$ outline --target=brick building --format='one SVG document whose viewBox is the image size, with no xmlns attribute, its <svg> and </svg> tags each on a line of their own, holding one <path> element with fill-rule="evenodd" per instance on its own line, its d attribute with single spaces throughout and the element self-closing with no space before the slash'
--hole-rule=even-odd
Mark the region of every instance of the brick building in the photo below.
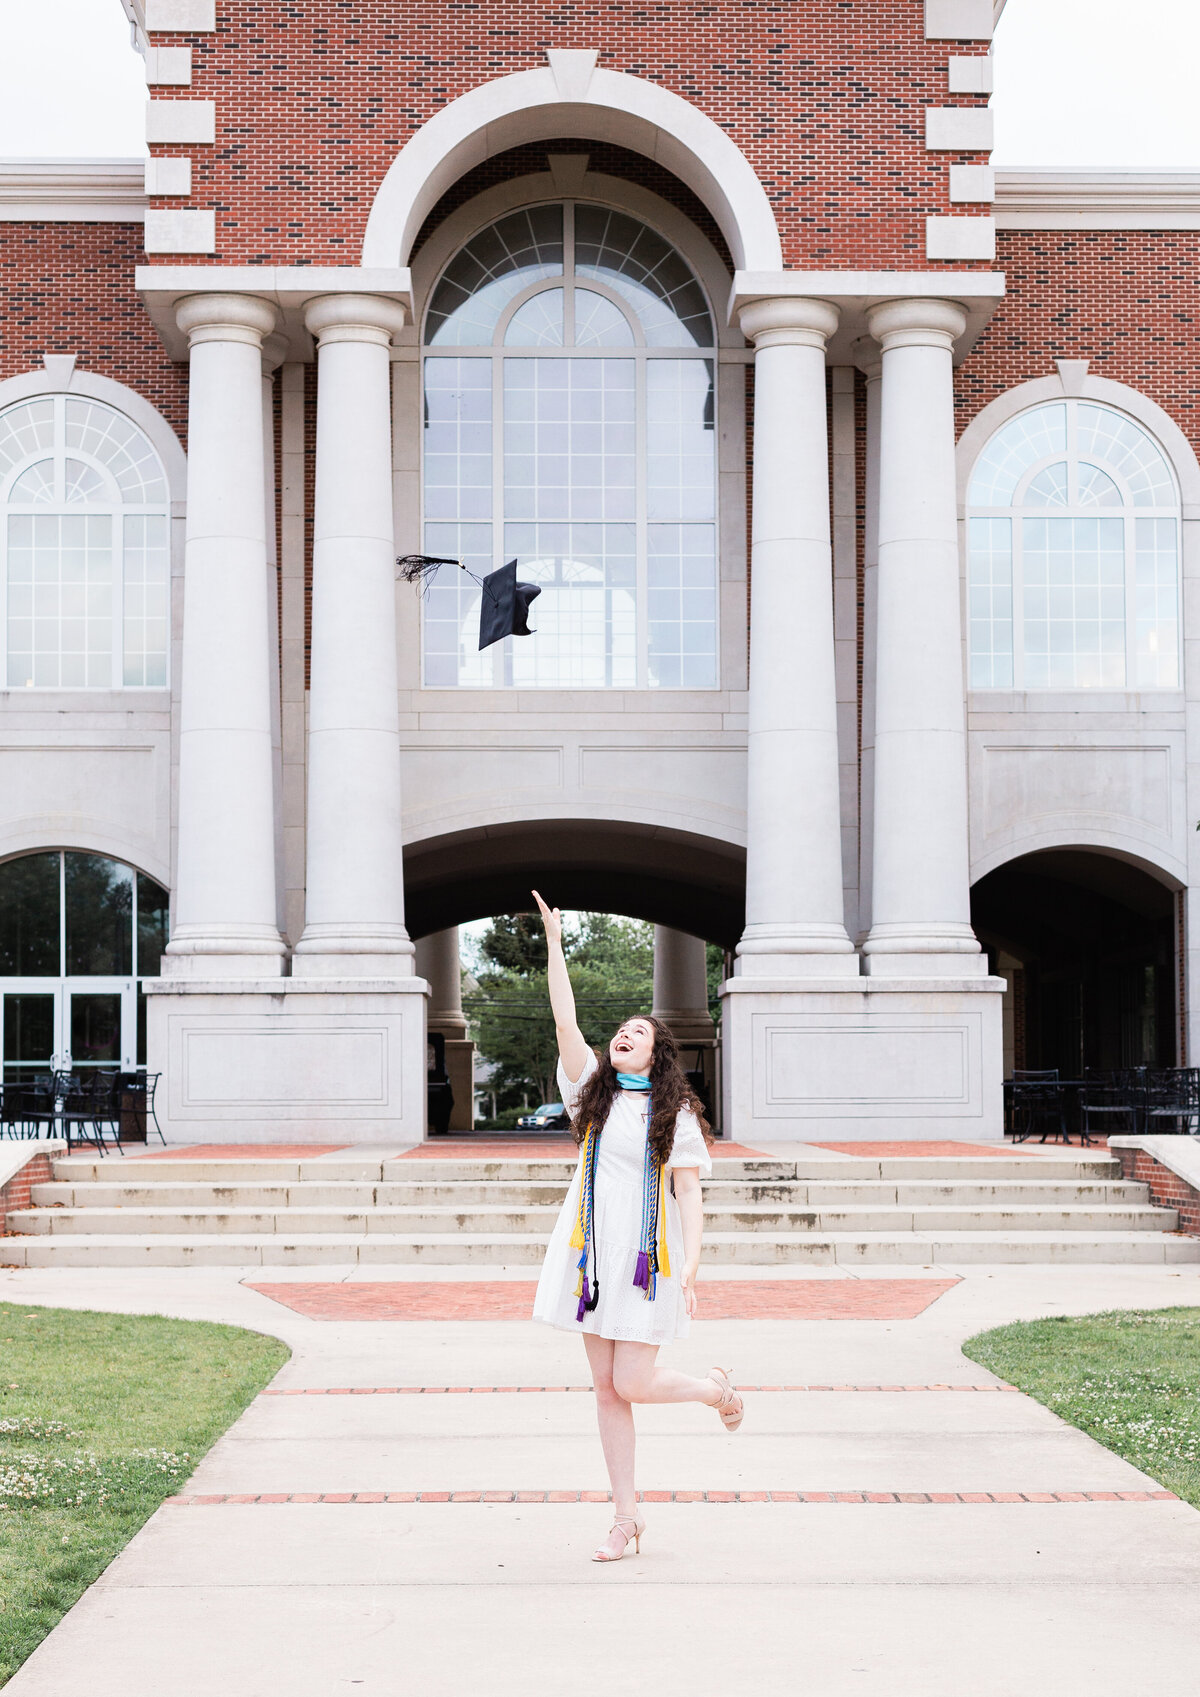
<svg viewBox="0 0 1200 1697">
<path fill-rule="evenodd" d="M 426 1023 L 464 1061 L 454 927 L 527 904 L 531 880 L 561 905 L 624 912 L 657 924 L 656 1004 L 722 1080 L 724 1128 L 742 1138 L 996 1136 L 1004 1069 L 1183 1062 L 1191 1049 L 1197 740 L 1182 610 L 1200 504 L 1194 295 L 1200 178 L 991 170 L 992 0 L 390 5 L 377 0 L 122 0 L 148 71 L 148 160 L 0 163 L 0 665 L 0 977 L 7 1068 L 121 1061 L 164 1073 L 163 1120 L 177 1139 L 397 1137 L 423 1130 Z M 515 554 L 540 589 L 533 636 L 476 653 L 479 589 L 451 566 L 422 595 L 394 577 L 394 555 L 422 548 L 484 572 Z M 718 1042 L 704 1003 L 703 940 L 730 951 Z"/>
</svg>

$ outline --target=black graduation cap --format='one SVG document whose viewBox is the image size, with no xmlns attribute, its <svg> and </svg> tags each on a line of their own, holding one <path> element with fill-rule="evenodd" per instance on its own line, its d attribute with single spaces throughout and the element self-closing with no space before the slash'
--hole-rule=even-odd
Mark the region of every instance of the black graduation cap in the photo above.
<svg viewBox="0 0 1200 1697">
<path fill-rule="evenodd" d="M 482 650 L 509 635 L 524 636 L 535 634 L 528 626 L 528 611 L 532 602 L 541 592 L 541 586 L 517 581 L 517 562 L 515 558 L 481 580 L 457 559 L 411 554 L 397 560 L 398 572 L 406 581 L 426 583 L 443 564 L 457 566 L 481 586 L 482 593 L 479 649 Z"/>
<path fill-rule="evenodd" d="M 531 603 L 541 592 L 540 585 L 517 581 L 517 562 L 515 558 L 482 580 L 483 597 L 481 607 L 479 649 L 482 650 L 509 635 L 526 636 L 533 634 L 528 625 L 528 614 Z"/>
</svg>

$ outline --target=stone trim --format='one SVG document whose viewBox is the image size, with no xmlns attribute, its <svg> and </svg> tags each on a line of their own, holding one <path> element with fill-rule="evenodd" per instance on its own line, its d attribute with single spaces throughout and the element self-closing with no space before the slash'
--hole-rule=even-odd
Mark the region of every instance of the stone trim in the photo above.
<svg viewBox="0 0 1200 1697">
<path fill-rule="evenodd" d="M 0 161 L 0 221 L 25 222 L 107 222 L 140 223 L 145 215 L 144 162 L 139 159 L 17 159 Z"/>
<path fill-rule="evenodd" d="M 1099 230 L 1103 229 L 1200 230 L 1200 172 L 1169 172 L 1059 171 L 1001 170 L 996 173 L 996 216 L 1000 230 Z"/>
<path fill-rule="evenodd" d="M 991 0 L 925 0 L 924 32 L 926 40 L 954 40 L 991 39 L 998 16 L 998 9 Z"/>
<path fill-rule="evenodd" d="M 1148 1184 L 1153 1204 L 1178 1211 L 1180 1230 L 1190 1236 L 1200 1236 L 1200 1139 L 1191 1136 L 1169 1135 L 1144 1135 L 1109 1138 L 1108 1148 L 1120 1161 L 1124 1180 Z"/>
</svg>

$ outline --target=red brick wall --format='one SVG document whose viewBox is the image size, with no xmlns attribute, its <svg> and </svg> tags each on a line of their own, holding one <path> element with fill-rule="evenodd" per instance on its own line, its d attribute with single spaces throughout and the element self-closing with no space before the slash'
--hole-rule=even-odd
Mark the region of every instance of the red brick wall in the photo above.
<svg viewBox="0 0 1200 1697">
<path fill-rule="evenodd" d="M 141 224 L 53 223 L 0 223 L 0 379 L 39 369 L 43 353 L 77 353 L 77 367 L 125 383 L 156 406 L 186 443 L 187 370 L 171 361 L 134 287 L 134 267 L 143 261 Z"/>
<path fill-rule="evenodd" d="M 51 1156 L 47 1150 L 42 1149 L 32 1153 L 26 1163 L 0 1190 L 0 1235 L 12 1235 L 7 1232 L 7 1215 L 30 1206 L 31 1188 L 34 1184 L 47 1182 L 52 1179 Z"/>
<path fill-rule="evenodd" d="M 357 264 L 370 203 L 397 152 L 433 113 L 479 84 L 513 72 L 545 68 L 547 48 L 597 48 L 600 67 L 655 81 L 701 108 L 736 141 L 761 179 L 780 223 L 786 264 L 819 267 L 924 266 L 925 215 L 948 213 L 948 167 L 984 156 L 926 152 L 924 107 L 983 104 L 986 97 L 948 93 L 947 61 L 950 55 L 985 51 L 986 43 L 925 42 L 923 0 L 608 0 L 603 7 L 566 0 L 410 0 L 406 5 L 329 0 L 293 4 L 219 0 L 215 35 L 155 36 L 156 43 L 191 43 L 194 63 L 190 89 L 156 89 L 156 96 L 215 100 L 216 145 L 157 147 L 157 153 L 192 157 L 194 208 L 215 207 L 218 251 L 201 263 Z"/>
<path fill-rule="evenodd" d="M 1197 310 L 1195 280 L 1200 261 L 1200 232 L 1000 232 L 997 268 L 1006 274 L 1008 292 L 977 345 L 956 372 L 960 430 L 995 397 L 1023 381 L 1055 374 L 1054 358 L 1089 358 L 1091 374 L 1128 384 L 1163 406 L 1200 452 L 1200 391 L 1195 378 L 1200 359 L 1200 314 Z"/>
<path fill-rule="evenodd" d="M 1178 1210 L 1180 1230 L 1190 1235 L 1200 1235 L 1200 1192 L 1144 1150 L 1131 1148 L 1110 1149 L 1120 1160 L 1124 1180 L 1148 1184 L 1152 1202 L 1157 1206 Z"/>
</svg>

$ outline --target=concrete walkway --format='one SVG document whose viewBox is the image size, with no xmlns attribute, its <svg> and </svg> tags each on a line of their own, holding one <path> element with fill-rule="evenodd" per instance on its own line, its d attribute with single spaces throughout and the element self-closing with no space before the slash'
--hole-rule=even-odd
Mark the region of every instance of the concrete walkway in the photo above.
<svg viewBox="0 0 1200 1697">
<path fill-rule="evenodd" d="M 602 1568 L 587 1559 L 609 1524 L 609 1507 L 577 1498 L 606 1486 L 589 1395 L 577 1389 L 428 1394 L 440 1387 L 585 1386 L 580 1342 L 515 1320 L 391 1321 L 312 1319 L 254 1290 L 232 1269 L 57 1270 L 0 1273 L 0 1299 L 225 1320 L 277 1334 L 295 1351 L 279 1378 L 201 1464 L 184 1497 L 366 1497 L 368 1501 L 192 1502 L 164 1506 L 7 1687 L 14 1697 L 328 1697 L 338 1693 L 588 1694 L 645 1684 L 661 1696 L 802 1692 L 812 1697 L 1009 1697 L 1042 1690 L 1060 1697 L 1194 1697 L 1200 1638 L 1200 1513 L 1153 1495 L 1155 1484 L 1021 1395 L 993 1389 L 765 1389 L 750 1396 L 743 1431 L 729 1437 L 705 1408 L 640 1409 L 641 1483 L 647 1491 L 763 1495 L 765 1499 L 649 1502 L 642 1557 Z M 730 1361 L 744 1385 L 990 1387 L 995 1381 L 958 1351 L 963 1337 L 1011 1318 L 1200 1302 L 1200 1269 L 1189 1265 L 826 1270 L 826 1280 L 960 1279 L 913 1318 L 703 1321 L 670 1358 L 693 1371 Z M 385 1277 L 470 1282 L 472 1269 L 394 1268 Z M 441 1493 L 560 1494 L 574 1500 L 437 1501 Z M 335 1269 L 276 1269 L 272 1283 L 329 1283 Z M 746 1269 L 754 1279 L 794 1277 L 795 1269 Z M 343 1277 L 378 1282 L 383 1269 L 362 1268 Z"/>
</svg>

